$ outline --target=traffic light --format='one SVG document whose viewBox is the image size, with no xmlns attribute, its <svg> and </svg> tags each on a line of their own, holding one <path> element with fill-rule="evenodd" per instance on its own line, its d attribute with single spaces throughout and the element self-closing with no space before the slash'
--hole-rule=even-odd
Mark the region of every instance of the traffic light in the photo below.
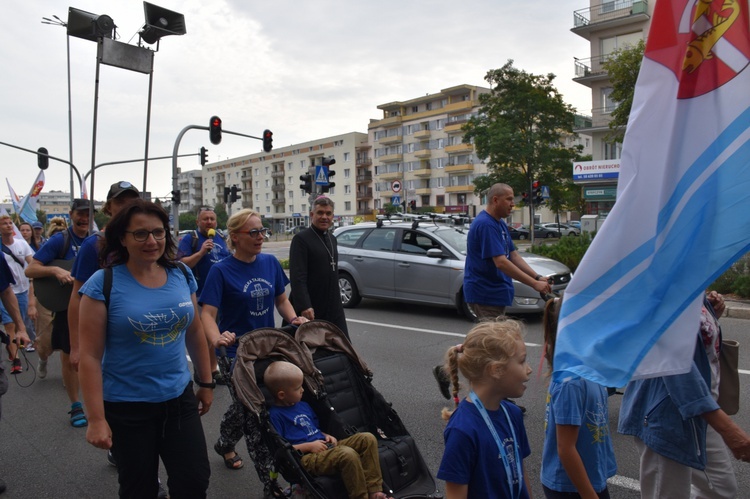
<svg viewBox="0 0 750 499">
<path fill-rule="evenodd" d="M 267 153 L 271 151 L 273 146 L 272 144 L 273 142 L 273 132 L 267 129 L 263 131 L 263 150 Z"/>
<path fill-rule="evenodd" d="M 229 198 L 231 191 L 230 187 L 225 187 L 224 190 L 224 202 L 226 205 L 229 201 Z"/>
<path fill-rule="evenodd" d="M 522 201 L 524 205 L 528 205 L 529 203 L 530 202 L 528 193 L 524 192 L 522 194 Z"/>
<path fill-rule="evenodd" d="M 207 162 L 207 154 L 208 150 L 204 147 L 201 147 L 200 152 L 200 162 L 202 166 L 205 166 Z"/>
<path fill-rule="evenodd" d="M 217 145 L 221 143 L 222 137 L 222 120 L 217 116 L 212 116 L 210 119 L 209 128 L 210 140 L 212 144 Z"/>
<path fill-rule="evenodd" d="M 312 191 L 312 175 L 310 174 L 303 174 L 305 175 L 300 175 L 300 180 L 304 182 L 300 185 L 300 189 L 304 190 L 309 195 Z"/>
<path fill-rule="evenodd" d="M 181 194 L 180 190 L 173 190 L 172 192 L 171 190 L 172 198 L 172 202 L 178 205 L 181 203 Z"/>
<path fill-rule="evenodd" d="M 236 202 L 239 198 L 237 185 L 232 185 L 230 193 L 230 199 L 232 203 Z"/>
<path fill-rule="evenodd" d="M 327 170 L 328 183 L 321 186 L 321 193 L 328 193 L 331 188 L 335 187 L 335 182 L 331 182 L 331 178 L 335 175 L 335 171 L 330 169 L 330 165 L 331 166 L 336 163 L 336 160 L 332 158 L 323 158 L 322 164 Z"/>
<path fill-rule="evenodd" d="M 416 212 L 417 207 L 416 204 L 416 200 L 411 200 L 410 203 L 410 208 L 412 212 Z"/>
<path fill-rule="evenodd" d="M 41 146 L 38 150 L 38 166 L 41 170 L 45 170 L 48 168 L 49 164 L 48 150 Z"/>
</svg>

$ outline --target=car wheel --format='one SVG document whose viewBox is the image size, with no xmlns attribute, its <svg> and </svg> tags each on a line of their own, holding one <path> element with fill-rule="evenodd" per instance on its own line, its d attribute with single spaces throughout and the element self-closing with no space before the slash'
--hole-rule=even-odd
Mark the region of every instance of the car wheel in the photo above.
<svg viewBox="0 0 750 499">
<path fill-rule="evenodd" d="M 555 234 L 551 232 L 547 233 L 545 237 L 547 238 L 551 238 L 555 237 Z"/>
<path fill-rule="evenodd" d="M 360 303 L 361 299 L 356 285 L 352 277 L 348 274 L 344 273 L 339 273 L 339 284 L 341 301 L 344 308 L 354 308 Z"/>
<path fill-rule="evenodd" d="M 567 235 L 572 236 L 576 236 L 579 235 L 575 232 L 571 232 Z"/>
<path fill-rule="evenodd" d="M 519 234 L 518 238 L 520 239 L 518 240 L 524 240 L 526 239 L 526 235 L 524 234 Z"/>
<path fill-rule="evenodd" d="M 471 309 L 466 302 L 464 298 L 463 292 L 461 289 L 460 294 L 460 303 L 458 309 L 468 320 L 475 323 L 478 322 L 478 318 Z"/>
</svg>

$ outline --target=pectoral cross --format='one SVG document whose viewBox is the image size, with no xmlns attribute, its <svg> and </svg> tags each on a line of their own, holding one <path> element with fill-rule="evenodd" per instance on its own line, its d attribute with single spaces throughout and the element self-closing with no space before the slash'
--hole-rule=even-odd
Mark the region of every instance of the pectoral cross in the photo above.
<svg viewBox="0 0 750 499">
<path fill-rule="evenodd" d="M 333 272 L 337 271 L 336 270 L 336 262 L 333 260 L 331 260 L 330 264 Z"/>
</svg>

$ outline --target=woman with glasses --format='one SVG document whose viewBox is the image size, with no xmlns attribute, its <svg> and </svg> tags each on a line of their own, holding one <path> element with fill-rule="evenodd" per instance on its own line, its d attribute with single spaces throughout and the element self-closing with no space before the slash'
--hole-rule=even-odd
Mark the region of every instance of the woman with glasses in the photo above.
<svg viewBox="0 0 750 499">
<path fill-rule="evenodd" d="M 235 341 L 240 336 L 257 328 L 274 326 L 274 307 L 285 321 L 298 325 L 308 320 L 297 316 L 285 293 L 285 288 L 289 281 L 275 256 L 261 252 L 267 229 L 263 227 L 260 215 L 255 211 L 244 209 L 231 216 L 227 224 L 229 243 L 234 251 L 233 255 L 213 265 L 206 279 L 200 298 L 202 308 L 201 317 L 208 340 L 215 347 L 226 346 L 228 355 L 233 359 L 236 353 Z M 222 457 L 227 468 L 234 470 L 241 468 L 243 463 L 235 451 L 235 445 L 242 437 L 242 406 L 234 401 L 222 419 L 219 439 L 214 448 Z M 252 456 L 263 483 L 269 480 L 267 473 L 262 472 L 257 459 Z"/>
<path fill-rule="evenodd" d="M 136 198 L 121 209 L 108 223 L 103 247 L 98 257 L 103 268 L 95 272 L 81 288 L 79 335 L 81 385 L 88 411 L 87 441 L 98 448 L 114 450 L 119 478 L 120 498 L 157 497 L 159 458 L 167 471 L 169 495 L 173 497 L 204 498 L 209 484 L 210 468 L 200 416 L 209 410 L 213 396 L 206 341 L 200 321 L 196 319 L 196 284 L 191 272 L 174 261 L 175 243 L 168 229 L 168 215 L 156 204 Z M 185 354 L 186 347 L 201 380 L 195 393 Z"/>
</svg>

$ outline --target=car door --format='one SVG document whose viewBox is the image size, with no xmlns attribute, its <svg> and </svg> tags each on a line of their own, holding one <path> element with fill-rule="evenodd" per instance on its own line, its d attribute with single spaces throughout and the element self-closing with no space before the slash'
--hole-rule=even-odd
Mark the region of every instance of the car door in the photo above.
<svg viewBox="0 0 750 499">
<path fill-rule="evenodd" d="M 349 257 L 353 266 L 355 266 L 360 279 L 358 283 L 360 295 L 367 297 L 390 298 L 395 297 L 394 290 L 394 246 L 398 229 L 394 227 L 382 227 L 374 229 L 363 239 L 358 248 Z"/>
<path fill-rule="evenodd" d="M 425 233 L 409 229 L 400 229 L 399 242 L 396 247 L 394 272 L 395 290 L 395 295 L 397 299 L 405 301 L 420 302 L 438 304 L 454 304 L 454 298 L 451 294 L 450 287 L 452 275 L 463 270 L 456 268 L 455 261 L 451 259 L 448 251 L 444 250 L 439 242 Z M 443 254 L 443 258 L 428 257 L 426 252 L 431 249 L 439 249 Z"/>
</svg>

